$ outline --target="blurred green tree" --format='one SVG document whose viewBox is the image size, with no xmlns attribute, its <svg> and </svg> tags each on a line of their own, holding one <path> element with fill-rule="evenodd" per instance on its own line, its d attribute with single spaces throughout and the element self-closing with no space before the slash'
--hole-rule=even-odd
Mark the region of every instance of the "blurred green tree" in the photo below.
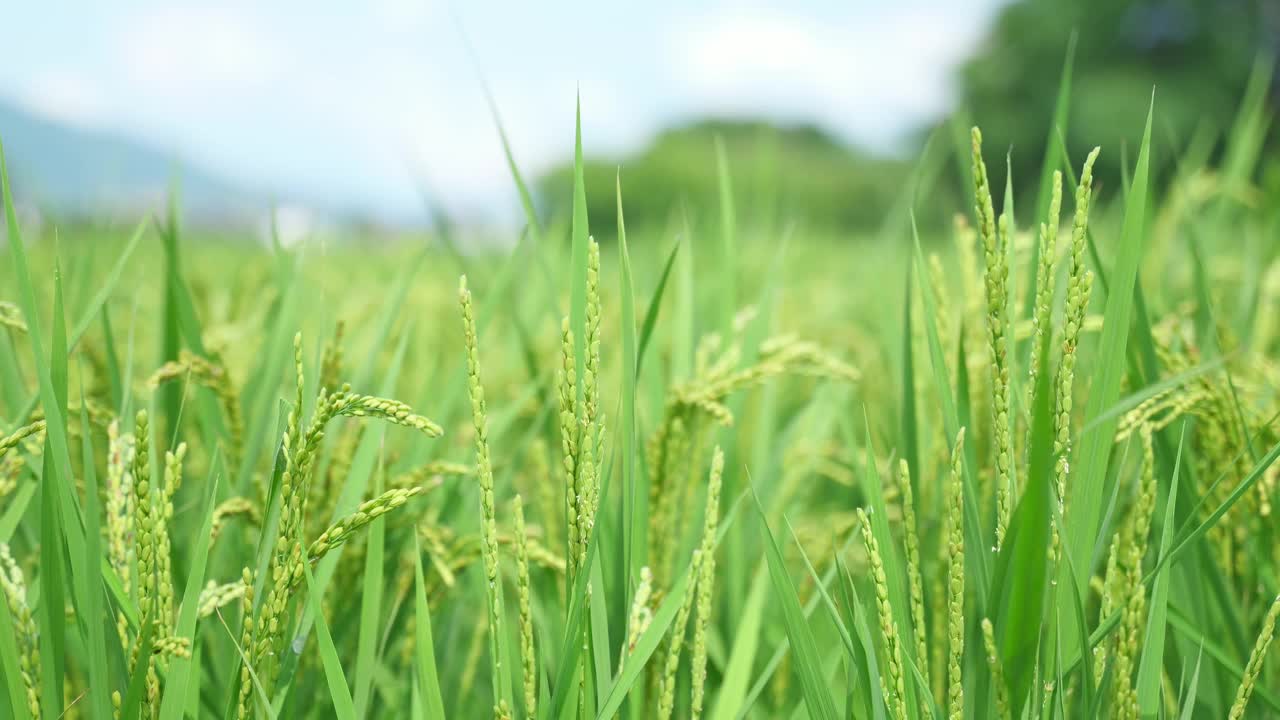
<svg viewBox="0 0 1280 720">
<path fill-rule="evenodd" d="M 1059 79 L 1072 31 L 1077 37 L 1070 109 L 1065 136 L 1073 159 L 1078 163 L 1092 145 L 1104 146 L 1098 169 L 1102 177 L 1119 178 L 1123 145 L 1132 153 L 1141 132 L 1153 87 L 1156 95 L 1154 171 L 1167 170 L 1201 127 L 1219 137 L 1228 132 L 1239 108 L 1256 59 L 1271 60 L 1280 45 L 1280 2 L 1273 0 L 1021 0 L 1002 10 L 978 51 L 959 71 L 962 102 L 972 121 L 982 127 L 989 150 L 1012 148 L 1014 180 L 1026 188 L 1036 183 L 1046 135 L 1051 126 Z M 1268 101 L 1274 109 L 1278 97 L 1273 84 Z"/>
<path fill-rule="evenodd" d="M 663 131 L 646 147 L 634 155 L 619 159 L 586 158 L 584 168 L 589 216 L 599 235 L 610 235 L 616 224 L 615 177 L 620 171 L 627 225 L 650 225 L 670 222 L 684 206 L 700 215 L 690 220 L 718 222 L 719 174 L 715 139 L 722 141 L 730 171 L 736 209 L 741 222 L 751 226 L 776 229 L 778 221 L 798 221 L 813 229 L 844 230 L 875 228 L 902 187 L 909 168 L 902 160 L 876 157 L 852 149 L 813 125 L 778 126 L 762 120 L 704 120 Z M 541 177 L 536 185 L 540 205 L 552 213 L 571 207 L 572 165 L 562 165 Z"/>
</svg>

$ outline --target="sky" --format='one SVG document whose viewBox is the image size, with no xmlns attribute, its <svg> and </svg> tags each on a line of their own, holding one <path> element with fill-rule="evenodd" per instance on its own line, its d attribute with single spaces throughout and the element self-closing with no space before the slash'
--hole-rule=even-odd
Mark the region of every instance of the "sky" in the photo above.
<svg viewBox="0 0 1280 720">
<path fill-rule="evenodd" d="M 1001 0 L 930 0 L 746 3 L 668 1 L 592 3 L 404 0 L 178 3 L 127 0 L 68 8 L 62 3 L 13 3 L 1 28 L 0 98 L 71 125 L 119 132 L 155 145 L 242 186 L 401 220 L 423 216 L 422 188 L 452 211 L 475 216 L 514 209 L 515 195 L 483 88 L 488 83 L 522 171 L 533 176 L 568 157 L 572 149 L 575 93 L 580 96 L 586 153 L 617 157 L 638 148 L 665 126 L 704 114 L 750 116 L 817 123 L 848 142 L 883 151 L 904 150 L 909 133 L 951 108 L 953 70 L 980 42 Z"/>
</svg>

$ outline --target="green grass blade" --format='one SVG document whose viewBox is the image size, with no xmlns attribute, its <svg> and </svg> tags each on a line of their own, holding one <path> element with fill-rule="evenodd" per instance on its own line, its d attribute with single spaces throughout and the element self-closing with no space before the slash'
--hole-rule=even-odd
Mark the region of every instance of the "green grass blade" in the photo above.
<svg viewBox="0 0 1280 720">
<path fill-rule="evenodd" d="M 487 83 L 482 83 L 485 92 L 486 100 L 497 130 L 509 171 L 516 186 L 528 229 L 536 245 L 541 245 L 542 237 L 542 229 L 537 217 L 536 208 L 533 198 L 515 160 L 512 148 L 494 98 Z"/>
<path fill-rule="evenodd" d="M 126 691 L 122 701 L 120 717 L 129 720 L 141 717 L 145 686 L 147 662 L 139 662 L 129 680 Z M 144 619 L 139 637 L 138 652 L 138 658 L 151 658 L 156 627 L 150 616 Z"/>
<path fill-rule="evenodd" d="M 425 717 L 445 717 L 444 708 L 434 651 L 431 618 L 427 600 L 421 559 L 422 555 L 416 533 L 414 539 L 415 579 L 415 647 L 414 662 L 417 679 L 418 689 L 427 710 Z"/>
<path fill-rule="evenodd" d="M 598 720 L 604 720 L 615 716 L 628 694 L 645 677 L 644 670 L 669 629 L 690 588 L 692 566 L 686 566 L 653 616 L 648 627 L 637 641 L 635 647 L 628 655 L 622 670 L 612 682 L 596 716 Z"/>
<path fill-rule="evenodd" d="M 100 574 L 90 573 L 83 578 L 73 579 L 84 585 L 81 595 L 85 602 L 84 618 L 87 673 L 89 677 L 88 704 L 94 715 L 105 717 L 111 712 L 108 646 L 104 629 L 103 588 Z M 85 508 L 84 518 L 88 567 L 92 568 L 101 564 L 104 559 L 102 549 L 101 514 L 92 433 L 85 432 L 81 436 Z M 91 427 L 82 389 L 80 419 L 82 427 Z M 120 650 L 114 632 L 111 636 L 115 651 Z"/>
<path fill-rule="evenodd" d="M 791 650 L 790 640 L 784 636 L 748 691 L 741 708 L 737 715 L 735 720 L 744 720 L 752 710 L 755 702 L 764 691 L 766 686 L 773 678 L 783 660 L 787 657 Z M 807 623 L 819 604 L 819 597 L 815 594 L 809 598 L 802 610 L 802 615 Z M 822 582 L 824 586 L 828 586 L 836 579 L 840 562 L 839 556 L 837 562 L 823 575 Z"/>
<path fill-rule="evenodd" d="M 913 495 L 919 497 L 919 483 L 920 471 L 916 390 L 914 385 L 915 377 L 913 350 L 912 313 L 912 264 L 909 261 L 906 275 L 902 322 L 902 394 L 900 410 L 900 430 L 899 439 L 902 455 L 908 464 Z"/>
<path fill-rule="evenodd" d="M 63 691 L 66 636 L 65 612 L 66 602 L 64 551 L 66 517 L 61 512 L 59 493 L 65 482 L 70 482 L 72 476 L 62 474 L 51 459 L 53 452 L 51 443 L 46 439 L 44 450 L 44 469 L 41 486 L 40 569 L 39 583 L 41 594 L 39 613 L 41 659 L 42 665 L 40 698 L 43 712 L 62 711 L 64 699 Z M 61 334 L 61 286 L 59 273 L 55 272 L 54 339 L 51 360 L 53 403 L 48 403 L 49 395 L 44 396 L 46 414 L 65 429 L 62 421 L 66 411 L 66 377 L 65 351 L 58 339 Z"/>
<path fill-rule="evenodd" d="M 735 270 L 738 266 L 738 258 L 736 246 L 735 209 L 729 163 L 722 137 L 717 136 L 715 140 L 720 216 L 721 246 L 719 289 L 720 293 L 720 331 L 725 338 L 731 335 L 734 316 L 736 312 L 737 296 Z"/>
<path fill-rule="evenodd" d="M 727 666 L 724 669 L 714 708 L 710 716 L 712 720 L 732 720 L 743 706 L 750 681 L 754 661 L 759 644 L 769 580 L 766 567 L 762 564 L 757 567 L 741 614 L 735 618 L 735 632 Z"/>
<path fill-rule="evenodd" d="M 1196 663 L 1192 676 L 1188 684 L 1186 695 L 1181 699 L 1181 712 L 1179 716 L 1179 720 L 1192 720 L 1192 714 L 1195 706 L 1199 688 L 1199 678 L 1202 665 L 1203 655 L 1203 646 L 1202 646 L 1197 654 Z"/>
<path fill-rule="evenodd" d="M 661 307 L 668 280 L 675 262 L 680 245 L 678 240 L 669 252 L 656 288 L 646 310 L 638 343 L 636 355 L 636 376 L 638 376 L 643 364 L 645 353 L 653 334 Z"/>
<path fill-rule="evenodd" d="M 814 583 L 817 594 L 821 601 L 838 633 L 843 644 L 850 655 L 854 656 L 857 651 L 853 638 L 842 616 L 805 551 L 801 542 L 790 522 L 784 516 L 783 521 L 786 525 L 791 538 L 797 549 L 804 565 Z M 838 556 L 847 550 L 848 541 L 845 547 L 836 552 Z"/>
<path fill-rule="evenodd" d="M 575 122 L 574 178 L 571 240 L 570 321 L 574 336 L 574 347 L 578 398 L 577 402 L 581 405 L 584 390 L 583 375 L 585 364 L 585 331 L 589 229 L 587 212 L 581 125 L 581 105 L 579 100 L 576 107 Z"/>
<path fill-rule="evenodd" d="M 15 492 L 5 508 L 3 515 L 0 515 L 0 542 L 10 542 L 14 534 L 39 486 L 33 483 L 28 483 Z"/>
<path fill-rule="evenodd" d="M 1185 638 L 1200 646 L 1205 654 L 1223 671 L 1231 683 L 1238 683 L 1243 676 L 1244 670 L 1236 654 L 1223 648 L 1207 636 L 1204 628 L 1199 627 L 1181 611 L 1177 605 L 1170 604 L 1168 619 L 1170 627 Z M 1260 683 L 1254 686 L 1253 697 L 1269 705 L 1271 716 L 1280 715 L 1280 697 Z"/>
<path fill-rule="evenodd" d="M 206 483 L 206 497 L 203 504 L 202 523 L 192 549 L 190 569 L 187 576 L 175 632 L 177 636 L 191 639 L 192 657 L 185 658 L 177 657 L 171 660 L 160 709 L 160 720 L 182 720 L 189 684 L 199 681 L 194 676 L 198 669 L 193 658 L 197 658 L 197 614 L 200 594 L 205 582 L 212 528 L 213 512 L 218 494 L 217 489 L 221 474 L 220 455 L 215 455 Z"/>
<path fill-rule="evenodd" d="M 1154 718 L 1158 714 L 1161 700 L 1160 687 L 1167 628 L 1167 612 L 1171 576 L 1170 569 L 1166 566 L 1156 573 L 1151 595 L 1151 604 L 1139 667 L 1137 686 L 1137 697 L 1139 716 L 1143 718 Z M 1159 553 L 1162 558 L 1170 552 L 1174 528 L 1179 476 L 1186 433 L 1184 424 L 1180 438 L 1174 473 L 1170 484 L 1162 529 Z"/>
<path fill-rule="evenodd" d="M 631 592 L 630 585 L 645 561 L 644 549 L 648 547 L 646 534 L 648 512 L 647 505 L 649 488 L 641 485 L 641 477 L 636 472 L 636 415 L 635 411 L 637 375 L 636 360 L 637 343 L 634 292 L 631 261 L 626 236 L 620 180 L 619 176 L 616 186 L 618 243 L 619 247 L 620 323 L 622 339 L 621 455 L 623 544 L 623 576 L 626 587 L 623 607 L 630 607 Z"/>
<path fill-rule="evenodd" d="M 847 617 L 846 623 L 854 627 L 858 640 L 852 660 L 858 666 L 865 669 L 857 675 L 861 695 L 869 706 L 869 715 L 875 720 L 886 720 L 885 698 L 881 692 L 882 684 L 875 648 L 875 642 L 861 602 L 858 597 L 853 578 L 843 560 L 841 554 L 836 554 L 836 568 L 839 574 L 838 588 L 841 592 L 842 606 Z"/>
<path fill-rule="evenodd" d="M 99 289 L 91 299 L 83 314 L 72 330 L 68 338 L 68 348 L 72 349 L 77 346 L 97 314 L 102 313 L 106 324 L 105 303 L 117 285 L 130 257 L 150 226 L 150 220 L 144 220 L 137 227 Z M 39 401 L 38 393 L 24 403 L 23 416 L 29 415 Z M 108 342 L 108 361 L 115 357 L 110 342 Z"/>
<path fill-rule="evenodd" d="M 974 455 L 967 451 L 963 463 L 963 485 L 965 548 L 965 567 L 974 581 L 976 605 L 975 610 L 979 616 L 986 616 L 991 576 L 987 555 L 990 542 L 985 539 L 978 499 L 978 486 L 974 469 Z M 936 320 L 938 309 L 929 284 L 921 281 L 920 286 L 923 303 L 925 326 L 935 383 L 939 398 L 947 437 L 954 439 L 961 429 L 961 416 L 952 390 Z M 916 273 L 919 277 L 927 277 L 914 214 L 911 219 L 912 235 Z M 968 407 L 967 399 L 962 398 L 960 408 Z"/>
<path fill-rule="evenodd" d="M 1203 521 L 1187 533 L 1178 532 L 1181 537 L 1168 555 L 1168 563 L 1176 563 L 1181 556 L 1190 549 L 1191 544 L 1203 537 L 1262 477 L 1266 471 L 1280 455 L 1280 442 L 1271 451 L 1258 462 L 1251 471 L 1217 508 Z M 1161 565 L 1166 560 L 1162 556 Z"/>
<path fill-rule="evenodd" d="M 786 633 L 794 653 L 795 662 L 794 671 L 799 675 L 806 706 L 813 720 L 835 720 L 838 716 L 814 638 L 800 604 L 794 584 L 788 574 L 784 558 L 768 525 L 764 510 L 753 491 L 752 498 L 764 544 L 765 554 L 774 588 L 773 597 L 781 606 L 785 623 Z"/>
<path fill-rule="evenodd" d="M 1049 546 L 1050 529 L 1053 513 L 1050 488 L 1053 476 L 1055 434 L 1053 429 L 1051 373 L 1043 372 L 1037 374 L 1034 399 L 1028 479 L 1015 510 L 997 561 L 994 591 L 1000 605 L 995 626 L 1012 707 L 1021 707 L 1030 693 L 1040 640 L 1040 633 L 1028 630 L 1044 626 L 1048 566 L 1045 560 L 1045 548 Z M 1041 359 L 1041 367 L 1047 367 L 1051 338 L 1046 332 L 1037 351 Z"/>
<path fill-rule="evenodd" d="M 108 272 L 97 292 L 92 296 L 77 322 L 73 327 L 69 339 L 70 347 L 74 348 L 102 310 L 118 283 L 134 251 L 151 226 L 150 218 L 146 218 L 137 225 L 115 263 Z"/>
<path fill-rule="evenodd" d="M 376 645 L 379 633 L 379 620 L 382 613 L 384 583 L 384 561 L 386 526 L 385 518 L 379 517 L 370 524 L 364 565 L 360 603 L 360 617 L 353 696 L 355 714 L 359 717 L 369 717 L 370 695 L 375 667 L 379 662 Z M 375 497 L 382 495 L 385 470 L 380 460 L 380 466 L 375 475 L 373 493 Z"/>
<path fill-rule="evenodd" d="M 1082 593 L 1079 588 L 1073 587 L 1072 604 L 1078 637 L 1077 657 L 1091 658 L 1090 640 Z M 1096 683 L 1091 662 L 1080 663 L 1082 676 L 1081 695 L 1081 707 L 1093 709 Z M 1067 576 L 1071 582 L 1075 583 L 1074 560 L 1065 545 L 1061 545 L 1062 559 L 1067 565 Z M 1075 668 L 1061 664 L 1060 654 L 1062 649 L 1061 634 L 1061 624 L 1059 622 L 1056 653 L 1059 675 L 1070 673 Z M 1065 520 L 1056 502 L 1053 504 L 1054 518 L 1060 538 L 1065 531 Z"/>
<path fill-rule="evenodd" d="M 1112 405 L 1119 396 L 1121 377 L 1124 368 L 1138 265 L 1142 257 L 1148 187 L 1151 126 L 1154 107 L 1154 96 L 1147 119 L 1132 188 L 1126 202 L 1124 222 L 1106 305 L 1103 330 L 1095 361 L 1095 369 L 1085 410 L 1086 423 Z M 1117 420 L 1103 421 L 1091 432 L 1082 437 L 1078 459 L 1073 465 L 1071 511 L 1067 516 L 1067 540 L 1073 556 L 1082 563 L 1075 569 L 1077 585 L 1084 589 L 1091 571 L 1087 559 L 1094 557 L 1096 536 L 1101 515 L 1104 488 Z M 1060 581 L 1057 586 L 1060 604 L 1070 584 Z M 1074 644 L 1073 637 L 1067 636 L 1067 645 Z"/>
<path fill-rule="evenodd" d="M 339 720 L 353 720 L 357 717 L 350 691 L 346 683 L 344 672 L 326 620 L 319 606 L 319 599 L 315 591 L 315 581 L 309 562 L 302 562 L 307 588 L 307 601 L 316 620 L 315 625 L 320 657 L 333 705 L 333 716 Z"/>
</svg>

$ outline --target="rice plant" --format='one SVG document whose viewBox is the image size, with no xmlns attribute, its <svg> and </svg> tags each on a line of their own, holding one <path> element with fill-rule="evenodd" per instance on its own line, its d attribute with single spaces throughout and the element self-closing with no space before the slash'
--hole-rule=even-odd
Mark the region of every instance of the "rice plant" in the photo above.
<svg viewBox="0 0 1280 720">
<path fill-rule="evenodd" d="M 919 227 L 908 211 L 881 238 L 833 243 L 761 224 L 733 198 L 733 169 L 720 148 L 721 206 L 670 231 L 625 229 L 625 167 L 615 188 L 585 187 L 579 129 L 573 205 L 563 219 L 533 214 L 514 249 L 458 253 L 432 243 L 388 247 L 228 246 L 185 235 L 176 210 L 120 239 L 108 233 L 58 244 L 24 238 L 4 175 L 8 262 L 0 270 L 0 716 L 19 718 L 836 718 L 1036 718 L 1271 717 L 1280 715 L 1280 663 L 1268 658 L 1280 606 L 1275 508 L 1280 456 L 1275 209 L 1242 204 L 1238 193 L 1199 192 L 1194 209 L 1171 201 L 1182 181 L 1236 188 L 1253 168 L 1190 168 L 1159 189 L 1148 172 L 1153 146 L 1150 117 L 1126 178 L 1095 177 L 1098 153 L 1047 152 L 1041 196 L 1015 217 L 1010 179 L 1002 203 L 977 127 L 951 158 L 972 211 L 948 228 Z M 615 192 L 618 227 L 590 228 L 585 194 Z M 930 199 L 917 187 L 903 207 Z"/>
</svg>

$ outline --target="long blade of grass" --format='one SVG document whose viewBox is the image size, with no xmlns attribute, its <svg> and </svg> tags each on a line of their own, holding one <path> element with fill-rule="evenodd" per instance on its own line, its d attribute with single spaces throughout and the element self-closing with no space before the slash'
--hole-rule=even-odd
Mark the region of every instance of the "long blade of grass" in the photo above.
<svg viewBox="0 0 1280 720">
<path fill-rule="evenodd" d="M 1182 699 L 1180 705 L 1182 709 L 1178 720 L 1192 720 L 1192 714 L 1195 707 L 1199 688 L 1199 678 L 1203 657 L 1203 646 L 1201 646 L 1196 659 L 1196 664 L 1189 682 L 1186 694 Z"/>
<path fill-rule="evenodd" d="M 720 263 L 721 273 L 718 285 L 720 293 L 720 331 L 725 338 L 731 335 L 737 300 L 736 278 L 734 270 L 739 266 L 736 245 L 735 206 L 728 158 L 722 137 L 717 135 L 715 143 L 717 166 L 717 179 L 720 209 L 721 252 Z"/>
<path fill-rule="evenodd" d="M 417 676 L 418 689 L 427 710 L 426 717 L 445 718 L 444 708 L 434 651 L 430 612 L 427 601 L 421 558 L 422 554 L 418 539 L 415 532 L 413 549 L 415 562 L 415 637 L 414 663 Z"/>
<path fill-rule="evenodd" d="M 963 466 L 963 493 L 966 572 L 974 579 L 976 605 L 975 609 L 979 616 L 986 616 L 991 579 L 991 570 L 988 564 L 987 549 L 990 544 L 984 537 L 978 499 L 978 485 L 974 469 L 974 455 L 966 451 Z M 939 398 L 947 437 L 955 438 L 962 427 L 955 397 L 952 391 L 944 354 L 936 322 L 938 308 L 928 283 L 920 282 L 923 303 L 925 326 L 935 383 Z M 915 217 L 912 213 L 911 224 L 916 273 L 920 277 L 927 277 Z M 962 399 L 961 407 L 967 407 L 967 403 Z"/>
<path fill-rule="evenodd" d="M 628 652 L 627 659 L 621 671 L 611 684 L 596 716 L 598 720 L 614 717 L 627 695 L 644 677 L 643 671 L 669 629 L 690 588 L 692 566 L 687 566 L 673 585 L 651 620 L 649 626 L 637 641 L 634 649 Z"/>
<path fill-rule="evenodd" d="M 620 323 L 622 339 L 621 457 L 623 545 L 624 607 L 630 607 L 632 594 L 630 584 L 644 563 L 644 549 L 648 547 L 646 535 L 648 511 L 647 504 L 649 488 L 642 485 L 642 476 L 636 474 L 635 445 L 636 441 L 635 412 L 637 373 L 636 364 L 637 339 L 634 288 L 630 255 L 627 243 L 620 180 L 620 175 L 616 182 L 617 222 L 619 253 Z"/>
<path fill-rule="evenodd" d="M 1255 465 L 1253 469 L 1216 509 L 1192 530 L 1186 533 L 1178 532 L 1181 537 L 1168 555 L 1168 563 L 1176 563 L 1181 556 L 1190 549 L 1191 544 L 1202 538 L 1263 476 L 1272 463 L 1280 456 L 1280 442 Z M 1162 556 L 1161 565 L 1165 562 Z"/>
<path fill-rule="evenodd" d="M 1053 476 L 1055 434 L 1053 427 L 1050 372 L 1037 373 L 1034 398 L 1028 478 L 1008 529 L 1005 541 L 998 556 L 994 592 L 999 601 L 996 629 L 1012 707 L 1021 707 L 1030 691 L 1041 637 L 1038 629 L 1044 626 L 1048 565 L 1045 561 L 1045 549 L 1048 545 L 1053 514 L 1050 487 Z M 1041 367 L 1047 367 L 1051 337 L 1046 332 L 1038 349 Z"/>
<path fill-rule="evenodd" d="M 1086 423 L 1098 416 L 1115 402 L 1119 395 L 1131 319 L 1137 270 L 1143 252 L 1150 157 L 1151 131 L 1154 103 L 1154 94 L 1145 127 L 1132 187 L 1126 201 L 1124 222 L 1104 315 L 1104 326 L 1095 361 L 1096 365 L 1085 410 Z M 1077 586 L 1086 587 L 1091 568 L 1084 559 L 1093 558 L 1109 460 L 1118 419 L 1101 422 L 1092 432 L 1082 437 L 1078 459 L 1073 465 L 1073 486 L 1070 512 L 1067 516 L 1067 541 L 1075 558 L 1083 562 L 1075 569 Z M 1069 583 L 1059 581 L 1057 587 L 1059 604 L 1066 599 L 1061 594 L 1068 591 Z M 1074 636 L 1066 635 L 1066 646 L 1074 645 Z"/>
<path fill-rule="evenodd" d="M 316 618 L 315 625 L 320 657 L 333 705 L 333 716 L 341 720 L 354 720 L 357 716 L 353 700 L 346 682 L 341 662 L 326 620 L 319 606 L 319 598 L 315 590 L 315 580 L 308 561 L 302 563 L 307 589 L 307 602 Z"/>
<path fill-rule="evenodd" d="M 719 690 L 710 720 L 732 720 L 742 707 L 744 703 L 759 642 L 763 620 L 769 580 L 766 567 L 762 564 L 757 567 L 741 614 L 735 618 L 735 632 L 727 663 L 723 671 Z"/>
<path fill-rule="evenodd" d="M 583 400 L 584 384 L 582 375 L 585 367 L 585 330 L 589 231 L 587 212 L 581 125 L 581 104 L 579 99 L 576 104 L 575 123 L 574 173 L 571 243 L 570 307 L 570 321 L 574 336 L 574 349 L 577 378 L 577 402 L 580 406 Z"/>
<path fill-rule="evenodd" d="M 379 517 L 370 523 L 363 573 L 353 698 L 356 716 L 367 717 L 375 667 L 378 663 L 377 649 L 384 585 L 384 558 L 386 527 L 385 518 Z M 373 493 L 375 497 L 382 495 L 385 467 L 380 459 L 379 468 L 375 473 Z"/>
<path fill-rule="evenodd" d="M 787 635 L 794 653 L 796 671 L 800 680 L 806 707 L 814 720 L 834 720 L 838 717 L 833 698 L 829 689 L 815 640 L 800 605 L 795 587 L 787 571 L 785 561 L 771 531 L 768 527 L 764 510 L 753 490 L 752 498 L 761 534 L 764 539 L 765 554 L 774 588 L 773 597 L 781 606 Z"/>
<path fill-rule="evenodd" d="M 791 650 L 790 640 L 785 636 L 778 645 L 748 691 L 741 708 L 734 720 L 744 720 L 751 711 L 756 701 L 764 691 L 767 684 L 772 680 L 780 665 L 789 654 Z M 806 623 L 818 607 L 819 597 L 815 595 L 810 597 L 801 610 Z M 824 586 L 829 586 L 831 582 L 835 581 L 839 570 L 840 558 L 836 557 L 836 563 L 823 575 L 822 582 Z"/>
<path fill-rule="evenodd" d="M 146 676 L 147 659 L 151 658 L 156 627 L 150 616 L 146 616 L 139 636 L 138 653 L 139 662 L 128 682 L 127 689 L 122 701 L 120 717 L 128 719 L 141 718 Z"/>
<path fill-rule="evenodd" d="M 1176 632 L 1202 648 L 1203 652 L 1223 670 L 1233 683 L 1239 682 L 1243 676 L 1244 670 L 1235 655 L 1210 639 L 1203 628 L 1199 627 L 1176 605 L 1170 604 L 1168 617 L 1169 625 Z M 1253 697 L 1257 698 L 1268 705 L 1273 716 L 1280 713 L 1280 699 L 1273 691 L 1259 683 L 1254 686 Z"/>
<path fill-rule="evenodd" d="M 657 285 L 647 307 L 641 328 L 636 355 L 636 372 L 637 376 L 642 368 L 646 350 L 652 337 L 656 324 L 669 278 L 681 244 L 677 240 L 669 252 Z"/>
<path fill-rule="evenodd" d="M 1144 718 L 1155 717 L 1159 711 L 1161 677 L 1167 628 L 1167 612 L 1171 574 L 1167 566 L 1157 571 L 1151 593 L 1151 603 L 1139 667 L 1137 686 L 1137 698 L 1139 715 Z M 1184 422 L 1167 499 L 1159 551 L 1161 558 L 1170 552 L 1174 528 L 1178 488 L 1177 478 L 1180 472 L 1186 429 Z"/>
<path fill-rule="evenodd" d="M 90 300 L 88 305 L 68 336 L 68 349 L 74 349 L 96 317 L 101 312 L 106 323 L 105 304 L 118 283 L 125 267 L 132 254 L 150 226 L 150 218 L 142 221 L 135 229 L 125 247 L 108 273 L 99 289 Z M 29 415 L 39 401 L 38 391 L 24 403 L 23 416 Z M 108 360 L 115 356 L 110 352 L 111 346 L 108 342 Z"/>
<path fill-rule="evenodd" d="M 96 715 L 105 717 L 111 711 L 108 646 L 104 629 L 103 588 L 100 574 L 90 573 L 85 577 L 77 580 L 84 585 L 82 596 L 86 602 L 84 615 L 86 656 L 89 679 L 89 706 Z M 95 457 L 91 432 L 84 432 L 81 437 L 85 508 L 84 518 L 88 567 L 92 568 L 103 561 L 100 505 Z M 82 379 L 80 421 L 83 428 L 91 427 L 83 391 L 84 384 Z M 119 646 L 115 641 L 116 635 L 112 634 L 114 649 L 118 650 Z"/>
<path fill-rule="evenodd" d="M 213 516 L 221 470 L 220 454 L 215 456 L 206 481 L 206 497 L 203 504 L 202 523 L 192 551 L 192 562 L 186 581 L 175 632 L 176 636 L 191 639 L 192 657 L 176 657 L 170 663 L 166 685 L 160 708 L 160 720 L 181 720 L 189 686 L 194 681 L 199 682 L 193 675 L 197 669 L 194 662 L 197 640 L 196 633 L 199 598 L 204 585 L 209 554 Z"/>
<path fill-rule="evenodd" d="M 902 355 L 901 359 L 902 393 L 900 411 L 900 427 L 899 440 L 903 457 L 907 461 L 913 495 L 919 498 L 919 480 L 920 474 L 917 417 L 917 405 L 915 385 L 915 372 L 913 352 L 912 311 L 912 263 L 908 262 L 905 285 L 902 320 Z"/>
<path fill-rule="evenodd" d="M 1090 639 L 1084 606 L 1083 595 L 1078 588 L 1073 587 L 1072 604 L 1078 636 L 1079 644 L 1076 649 L 1077 657 L 1090 657 Z M 1094 709 L 1095 690 L 1096 686 L 1092 662 L 1080 663 L 1082 676 L 1081 695 L 1081 707 Z M 1073 667 L 1062 664 L 1060 656 L 1062 651 L 1061 626 L 1059 622 L 1056 652 L 1059 675 L 1065 675 L 1072 671 Z M 1074 560 L 1065 546 L 1060 546 L 1063 561 L 1068 565 L 1068 578 L 1075 583 Z M 1054 520 L 1060 537 L 1065 533 L 1065 520 L 1057 503 L 1053 503 Z"/>
<path fill-rule="evenodd" d="M 886 720 L 885 698 L 881 692 L 882 682 L 876 656 L 874 639 L 861 602 L 858 597 L 853 577 L 844 562 L 841 554 L 836 554 L 836 568 L 839 574 L 838 588 L 841 592 L 842 606 L 848 618 L 847 622 L 855 628 L 859 642 L 855 647 L 852 663 L 865 670 L 856 674 L 860 692 L 869 707 L 869 713 L 873 720 Z"/>
</svg>

